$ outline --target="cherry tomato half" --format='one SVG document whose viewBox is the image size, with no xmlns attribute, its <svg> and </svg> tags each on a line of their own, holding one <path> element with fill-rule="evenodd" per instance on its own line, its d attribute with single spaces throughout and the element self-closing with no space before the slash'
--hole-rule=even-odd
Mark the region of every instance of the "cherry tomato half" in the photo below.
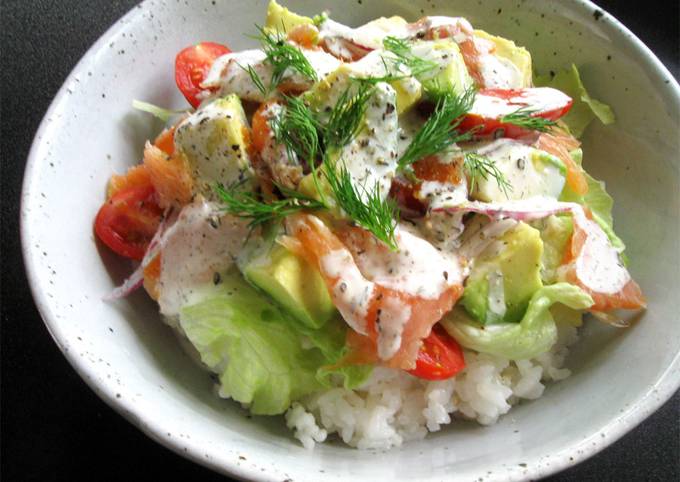
<svg viewBox="0 0 680 482">
<path fill-rule="evenodd" d="M 424 340 L 416 361 L 416 368 L 408 372 L 417 377 L 429 380 L 441 380 L 451 378 L 465 367 L 464 356 L 460 345 L 438 324 L 433 327 L 430 335 Z"/>
<path fill-rule="evenodd" d="M 211 42 L 203 42 L 196 45 L 188 47 L 179 52 L 176 58 L 175 65 L 175 78 L 177 86 L 190 104 L 194 107 L 198 107 L 201 101 L 196 96 L 204 90 L 200 86 L 208 73 L 215 59 L 232 51 L 229 48 L 223 45 Z"/>
<path fill-rule="evenodd" d="M 102 205 L 95 219 L 95 232 L 102 242 L 119 255 L 137 260 L 141 260 L 160 223 L 162 210 L 158 205 L 156 193 L 152 185 L 146 186 L 135 186 L 123 189 L 115 194 Z"/>
</svg>

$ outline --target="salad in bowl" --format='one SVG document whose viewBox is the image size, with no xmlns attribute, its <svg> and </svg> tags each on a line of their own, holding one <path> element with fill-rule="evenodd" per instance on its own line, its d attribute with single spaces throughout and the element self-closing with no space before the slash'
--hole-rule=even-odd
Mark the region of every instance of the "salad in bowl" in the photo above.
<svg viewBox="0 0 680 482">
<path fill-rule="evenodd" d="M 426 435 L 459 417 L 492 425 L 516 403 L 541 397 L 547 383 L 570 376 L 563 363 L 586 314 L 619 327 L 627 324 L 617 311 L 644 309 L 645 297 L 627 270 L 623 241 L 613 232 L 612 200 L 601 183 L 586 172 L 578 138 L 591 121 L 614 122 L 612 109 L 589 96 L 575 67 L 543 77 L 533 75 L 530 52 L 511 41 L 476 29 L 463 17 L 427 16 L 411 23 L 400 17 L 380 18 L 353 29 L 322 13 L 312 18 L 295 14 L 272 0 L 263 26 L 256 26 L 258 46 L 238 53 L 212 41 L 190 46 L 177 54 L 175 82 L 192 108 L 172 112 L 137 100 L 134 105 L 167 121 L 167 128 L 144 146 L 142 163 L 110 178 L 106 199 L 93 222 L 96 236 L 113 251 L 136 262 L 132 275 L 108 297 L 117 299 L 143 287 L 158 304 L 161 315 L 215 378 L 220 397 L 235 399 L 254 415 L 280 415 L 306 448 L 333 435 L 359 449 L 386 449 Z"/>
</svg>

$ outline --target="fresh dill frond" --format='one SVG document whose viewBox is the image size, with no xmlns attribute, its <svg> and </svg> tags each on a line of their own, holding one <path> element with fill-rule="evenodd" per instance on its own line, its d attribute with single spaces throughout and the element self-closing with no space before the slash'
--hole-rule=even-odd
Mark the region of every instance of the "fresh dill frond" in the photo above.
<svg viewBox="0 0 680 482">
<path fill-rule="evenodd" d="M 312 167 L 320 150 L 320 141 L 319 136 L 320 124 L 315 114 L 300 97 L 285 96 L 286 104 L 279 116 L 275 116 L 270 122 L 271 127 L 275 140 L 285 146 L 289 158 L 297 158 L 305 161 Z"/>
<path fill-rule="evenodd" d="M 363 185 L 357 185 L 353 183 L 351 175 L 342 161 L 332 162 L 325 160 L 323 166 L 323 173 L 331 189 L 338 204 L 347 215 L 357 224 L 370 232 L 378 239 L 383 242 L 392 250 L 397 249 L 395 234 L 395 230 L 399 217 L 399 212 L 395 203 L 390 198 L 382 199 L 380 186 L 377 181 L 370 189 Z"/>
<path fill-rule="evenodd" d="M 395 230 L 399 213 L 396 205 L 391 199 L 383 199 L 378 181 L 371 187 L 353 182 L 351 174 L 343 161 L 331 161 L 332 154 L 351 142 L 361 129 L 370 98 L 374 94 L 375 88 L 373 84 L 360 82 L 356 84 L 356 91 L 353 95 L 351 84 L 338 99 L 331 111 L 323 128 L 323 135 L 325 151 L 322 162 L 322 171 L 338 205 L 354 222 L 371 232 L 376 238 L 382 241 L 392 249 L 396 249 Z"/>
<path fill-rule="evenodd" d="M 299 48 L 287 42 L 285 37 L 267 31 L 257 25 L 260 34 L 257 38 L 259 39 L 266 55 L 266 60 L 273 67 L 270 89 L 274 88 L 282 82 L 285 73 L 289 70 L 296 71 L 304 77 L 314 82 L 318 80 L 316 72 L 302 52 Z"/>
<path fill-rule="evenodd" d="M 462 117 L 471 109 L 474 98 L 476 92 L 474 88 L 469 88 L 461 95 L 450 92 L 442 95 L 437 102 L 434 111 L 417 133 L 399 160 L 397 168 L 398 171 L 408 171 L 413 163 L 430 155 L 446 151 L 455 143 L 469 140 L 472 134 L 470 132 L 460 133 L 457 129 Z"/>
<path fill-rule="evenodd" d="M 350 143 L 351 141 L 360 131 L 369 100 L 374 92 L 374 85 L 358 82 L 355 94 L 351 93 L 353 85 L 350 85 L 341 95 L 329 113 L 328 118 L 323 128 L 323 133 L 324 143 L 327 151 L 341 148 Z"/>
<path fill-rule="evenodd" d="M 387 36 L 383 41 L 383 45 L 385 50 L 390 52 L 396 56 L 395 63 L 406 66 L 410 71 L 412 76 L 417 78 L 423 74 L 437 68 L 438 64 L 434 61 L 421 58 L 415 55 L 412 50 L 410 42 L 404 39 L 400 39 L 393 36 Z"/>
<path fill-rule="evenodd" d="M 286 190 L 286 198 L 265 202 L 259 199 L 255 193 L 239 190 L 237 184 L 227 188 L 219 184 L 214 187 L 216 193 L 224 205 L 224 211 L 239 218 L 250 219 L 248 226 L 251 230 L 268 222 L 279 220 L 289 215 L 305 210 L 321 209 L 325 207 L 323 203 L 296 191 Z"/>
<path fill-rule="evenodd" d="M 409 78 L 412 75 L 406 71 L 400 70 L 401 64 L 397 58 L 387 58 L 383 55 L 380 56 L 383 65 L 384 73 L 383 75 L 375 75 L 367 77 L 351 77 L 352 80 L 357 82 L 371 84 L 375 85 L 380 82 L 391 82 Z"/>
<path fill-rule="evenodd" d="M 464 168 L 470 180 L 470 184 L 469 191 L 472 192 L 478 182 L 479 178 L 486 180 L 490 177 L 494 178 L 497 184 L 508 199 L 508 191 L 512 191 L 512 186 L 506 178 L 504 174 L 498 169 L 493 161 L 487 157 L 473 152 L 469 152 L 464 154 Z"/>
<path fill-rule="evenodd" d="M 557 125 L 558 122 L 533 115 L 538 111 L 526 107 L 523 107 L 501 117 L 500 122 L 510 124 L 530 130 L 534 130 L 540 132 L 548 132 Z"/>
<path fill-rule="evenodd" d="M 361 83 L 372 85 L 377 84 L 381 82 L 391 82 L 405 79 L 411 76 L 404 74 L 393 74 L 386 71 L 385 75 L 379 76 L 373 76 L 360 78 L 358 77 L 350 77 L 351 80 L 356 82 Z"/>
<path fill-rule="evenodd" d="M 384 200 L 378 183 L 370 187 L 355 184 L 345 165 L 330 160 L 335 153 L 351 142 L 361 129 L 368 103 L 374 92 L 374 85 L 359 82 L 351 84 L 340 96 L 329 112 L 324 112 L 326 120 L 322 121 L 320 113 L 312 109 L 299 97 L 286 97 L 286 104 L 281 113 L 269 122 L 275 139 L 286 147 L 289 157 L 295 156 L 306 161 L 310 167 L 317 192 L 322 200 L 305 197 L 294 191 L 279 186 L 280 193 L 289 198 L 262 204 L 252 193 L 233 194 L 221 189 L 218 193 L 227 206 L 228 211 L 235 215 L 251 219 L 251 227 L 288 215 L 300 210 L 328 208 L 323 190 L 319 181 L 319 171 L 323 174 L 337 204 L 349 218 L 372 233 L 378 239 L 384 242 L 392 249 L 396 249 L 394 230 L 398 220 L 398 208 L 391 200 Z M 322 158 L 320 167 L 315 166 L 318 157 Z"/>
<path fill-rule="evenodd" d="M 255 70 L 251 65 L 244 66 L 239 63 L 236 64 L 243 70 L 247 72 L 253 83 L 260 92 L 266 97 L 268 93 L 267 89 L 264 85 L 264 83 L 261 77 Z"/>
</svg>

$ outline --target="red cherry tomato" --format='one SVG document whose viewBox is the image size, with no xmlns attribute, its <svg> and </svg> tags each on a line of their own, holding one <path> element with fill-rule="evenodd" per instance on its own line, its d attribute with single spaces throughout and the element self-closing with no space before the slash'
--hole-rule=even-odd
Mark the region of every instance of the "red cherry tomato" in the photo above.
<svg viewBox="0 0 680 482">
<path fill-rule="evenodd" d="M 464 116 L 457 128 L 464 132 L 474 130 L 475 135 L 481 137 L 499 135 L 508 138 L 519 138 L 532 132 L 525 128 L 509 123 L 502 122 L 502 117 L 496 112 L 499 100 L 505 102 L 507 107 L 507 113 L 523 108 L 532 110 L 532 104 L 540 100 L 539 105 L 543 104 L 542 108 L 533 112 L 532 116 L 554 121 L 566 115 L 572 106 L 574 100 L 554 89 L 538 89 L 534 88 L 516 89 L 504 89 L 494 88 L 479 90 L 473 109 Z M 494 105 L 492 101 L 490 104 L 488 100 L 495 101 L 497 107 L 489 109 L 488 105 Z M 482 98 L 486 98 L 487 102 L 479 102 Z M 552 102 L 546 102 L 546 95 L 550 101 L 552 96 Z M 544 106 L 552 104 L 551 108 Z M 560 97 L 555 97 L 556 92 Z"/>
<path fill-rule="evenodd" d="M 429 380 L 441 380 L 451 378 L 459 372 L 465 367 L 464 355 L 460 346 L 439 324 L 434 325 L 430 335 L 424 340 L 416 361 L 416 368 L 408 372 L 417 377 Z"/>
<path fill-rule="evenodd" d="M 156 193 L 152 185 L 147 186 L 135 186 L 123 189 L 115 194 L 102 205 L 95 219 L 95 232 L 102 242 L 119 255 L 137 260 L 141 260 L 144 256 L 145 252 L 159 225 L 163 210 L 158 206 Z"/>
<path fill-rule="evenodd" d="M 198 107 L 201 101 L 196 96 L 204 90 L 200 86 L 210 69 L 215 59 L 232 51 L 224 45 L 211 42 L 203 42 L 196 45 L 185 48 L 177 55 L 175 63 L 175 76 L 176 84 L 187 100 L 194 107 Z"/>
</svg>

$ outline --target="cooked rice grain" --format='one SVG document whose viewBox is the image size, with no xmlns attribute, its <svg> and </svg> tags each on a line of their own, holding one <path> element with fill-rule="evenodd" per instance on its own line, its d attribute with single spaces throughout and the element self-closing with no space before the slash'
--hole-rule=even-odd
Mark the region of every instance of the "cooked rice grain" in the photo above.
<svg viewBox="0 0 680 482">
<path fill-rule="evenodd" d="M 421 439 L 451 422 L 453 414 L 474 420 L 484 425 L 491 425 L 522 399 L 536 399 L 543 395 L 546 382 L 564 379 L 570 374 L 568 369 L 562 368 L 570 345 L 577 340 L 576 328 L 562 325 L 560 329 L 559 340 L 552 350 L 534 359 L 515 361 L 469 351 L 465 352 L 466 368 L 453 379 L 441 381 L 425 381 L 398 370 L 376 368 L 369 381 L 357 390 L 335 388 L 313 395 L 293 404 L 286 414 L 287 425 L 306 448 L 313 448 L 316 442 L 321 442 L 334 433 L 348 445 L 361 449 L 388 449 L 409 440 Z"/>
</svg>

